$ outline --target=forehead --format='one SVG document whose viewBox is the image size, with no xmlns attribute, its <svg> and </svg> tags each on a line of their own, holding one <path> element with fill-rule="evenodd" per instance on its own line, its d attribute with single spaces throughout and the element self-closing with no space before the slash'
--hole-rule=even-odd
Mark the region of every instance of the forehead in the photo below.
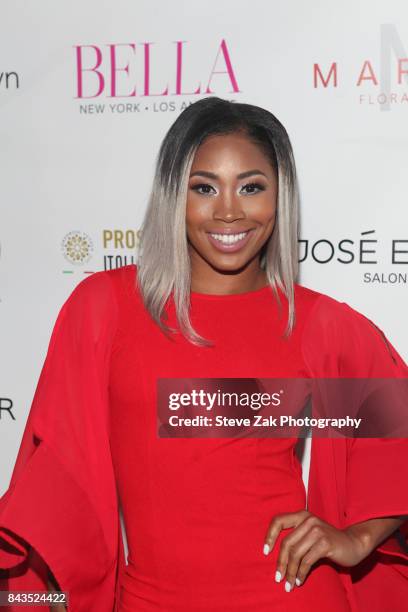
<svg viewBox="0 0 408 612">
<path fill-rule="evenodd" d="M 251 140 L 247 135 L 239 133 L 231 133 L 233 134 L 212 135 L 207 138 L 197 149 L 193 162 L 193 168 L 203 165 L 215 167 L 221 164 L 235 166 L 246 166 L 255 163 L 263 166 L 264 170 L 270 167 L 270 161 L 262 148 Z"/>
</svg>

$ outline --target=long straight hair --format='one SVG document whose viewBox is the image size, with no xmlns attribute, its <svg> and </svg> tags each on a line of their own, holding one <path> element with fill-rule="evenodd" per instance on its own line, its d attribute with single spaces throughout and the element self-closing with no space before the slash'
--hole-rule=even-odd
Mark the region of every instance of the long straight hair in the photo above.
<svg viewBox="0 0 408 612">
<path fill-rule="evenodd" d="M 261 148 L 275 170 L 278 182 L 277 209 L 274 228 L 260 255 L 260 267 L 265 270 L 268 281 L 281 309 L 277 287 L 281 290 L 288 303 L 288 314 L 285 336 L 291 335 L 295 322 L 294 285 L 298 272 L 298 206 L 299 194 L 294 156 L 290 140 L 285 128 L 271 112 L 254 105 L 229 101 L 216 97 L 207 97 L 188 106 L 178 117 L 166 134 L 158 152 L 152 188 L 141 230 L 141 236 L 137 258 L 137 284 L 146 308 L 165 334 L 178 331 L 167 325 L 165 307 L 169 297 L 173 297 L 178 325 L 181 332 L 190 342 L 199 346 L 205 346 L 213 344 L 193 330 L 190 318 L 191 267 L 187 241 L 186 218 L 187 190 L 192 163 L 197 149 L 209 136 L 241 132 Z"/>
</svg>

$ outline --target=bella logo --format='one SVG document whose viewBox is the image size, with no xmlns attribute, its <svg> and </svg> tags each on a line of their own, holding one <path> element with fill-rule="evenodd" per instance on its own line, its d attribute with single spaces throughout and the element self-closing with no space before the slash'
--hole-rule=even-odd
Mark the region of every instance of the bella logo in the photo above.
<svg viewBox="0 0 408 612">
<path fill-rule="evenodd" d="M 66 260 L 75 265 L 81 265 L 89 261 L 93 253 L 93 244 L 89 235 L 79 231 L 72 231 L 64 237 L 61 245 L 63 254 Z"/>
<path fill-rule="evenodd" d="M 155 52 L 155 61 L 152 61 L 152 42 L 137 43 L 124 43 L 108 44 L 103 47 L 95 45 L 82 45 L 74 46 L 76 59 L 77 91 L 76 98 L 95 98 L 104 94 L 110 98 L 143 96 L 144 97 L 172 95 L 176 96 L 187 95 L 210 94 L 215 92 L 210 87 L 214 75 L 224 75 L 231 89 L 228 93 L 236 93 L 240 91 L 238 85 L 226 41 L 222 39 L 217 51 L 204 88 L 199 84 L 194 91 L 183 91 L 182 79 L 185 68 L 183 64 L 183 55 L 186 41 L 175 41 L 174 56 L 174 72 L 175 76 L 171 92 L 168 85 L 160 92 L 153 92 L 151 88 L 151 76 L 154 66 L 160 62 Z M 137 74 L 130 75 L 130 71 Z M 170 53 L 166 50 L 166 56 Z M 140 82 L 140 86 L 134 83 Z"/>
</svg>

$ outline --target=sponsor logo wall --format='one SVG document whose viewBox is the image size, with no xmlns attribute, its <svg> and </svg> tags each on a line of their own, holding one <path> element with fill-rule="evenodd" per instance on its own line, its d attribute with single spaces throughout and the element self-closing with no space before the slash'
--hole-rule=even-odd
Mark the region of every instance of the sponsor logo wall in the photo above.
<svg viewBox="0 0 408 612">
<path fill-rule="evenodd" d="M 1 5 L 0 34 L 0 157 L 1 169 L 0 254 L 0 449 L 3 469 L 0 474 L 0 495 L 7 487 L 55 319 L 63 302 L 85 275 L 135 262 L 143 214 L 147 203 L 156 155 L 166 130 L 185 107 L 208 94 L 264 106 L 277 115 L 289 132 L 297 159 L 302 201 L 300 240 L 301 283 L 349 303 L 377 322 L 404 358 L 408 359 L 407 293 L 408 283 L 408 224 L 406 180 L 408 137 L 408 5 L 401 0 L 388 3 L 352 0 L 326 5 L 290 0 L 284 3 L 252 1 L 249 16 L 247 2 L 220 0 L 216 3 L 161 3 L 160 14 L 150 2 L 58 2 L 47 0 L 27 6 L 7 0 Z M 304 457 L 304 477 L 307 481 L 308 450 Z"/>
</svg>

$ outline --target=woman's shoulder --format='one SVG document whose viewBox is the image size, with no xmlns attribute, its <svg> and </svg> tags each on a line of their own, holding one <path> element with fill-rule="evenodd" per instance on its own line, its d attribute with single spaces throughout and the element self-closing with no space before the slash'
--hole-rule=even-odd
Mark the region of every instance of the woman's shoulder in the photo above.
<svg viewBox="0 0 408 612">
<path fill-rule="evenodd" d="M 300 307 L 307 311 L 305 331 L 309 331 L 310 335 L 325 335 L 332 341 L 344 339 L 345 336 L 349 336 L 353 334 L 371 336 L 374 329 L 378 333 L 383 334 L 382 330 L 365 314 L 348 303 L 333 296 L 304 286 L 296 283 L 295 288 L 295 296 Z"/>
<path fill-rule="evenodd" d="M 57 330 L 62 326 L 72 329 L 74 333 L 78 334 L 85 329 L 91 329 L 96 338 L 116 329 L 123 296 L 135 282 L 135 266 L 128 265 L 116 269 L 96 271 L 88 275 L 76 284 L 62 305 L 58 314 L 55 326 Z"/>
<path fill-rule="evenodd" d="M 298 285 L 297 291 L 302 301 L 309 304 L 308 314 L 303 333 L 303 350 L 306 355 L 317 355 L 322 364 L 327 364 L 336 359 L 344 375 L 352 375 L 358 372 L 363 376 L 371 375 L 375 372 L 379 376 L 395 375 L 397 371 L 406 376 L 408 371 L 404 361 L 379 325 L 365 314 L 345 301 L 340 300 L 330 295 L 312 290 L 302 286 Z"/>
<path fill-rule="evenodd" d="M 297 283 L 295 285 L 295 299 L 300 306 L 307 310 L 309 315 L 315 320 L 319 320 L 323 323 L 330 323 L 334 326 L 340 326 L 346 324 L 358 323 L 362 324 L 366 323 L 375 325 L 367 316 L 357 309 L 353 307 L 347 302 L 339 299 L 333 296 L 310 288 Z"/>
<path fill-rule="evenodd" d="M 331 324 L 332 326 L 339 325 L 343 319 L 347 314 L 357 312 L 344 302 L 328 294 L 295 282 L 294 289 L 295 306 L 298 314 L 305 322 L 312 320 L 316 323 L 320 323 L 326 325 Z"/>
<path fill-rule="evenodd" d="M 120 288 L 124 289 L 127 287 L 135 287 L 136 283 L 137 275 L 137 264 L 128 264 L 119 267 L 108 270 L 104 272 L 109 279 Z"/>
<path fill-rule="evenodd" d="M 96 302 L 102 303 L 119 297 L 120 294 L 136 286 L 137 267 L 133 264 L 131 264 L 112 269 L 97 271 L 90 274 L 79 282 L 74 288 L 69 297 L 69 301 Z"/>
</svg>

